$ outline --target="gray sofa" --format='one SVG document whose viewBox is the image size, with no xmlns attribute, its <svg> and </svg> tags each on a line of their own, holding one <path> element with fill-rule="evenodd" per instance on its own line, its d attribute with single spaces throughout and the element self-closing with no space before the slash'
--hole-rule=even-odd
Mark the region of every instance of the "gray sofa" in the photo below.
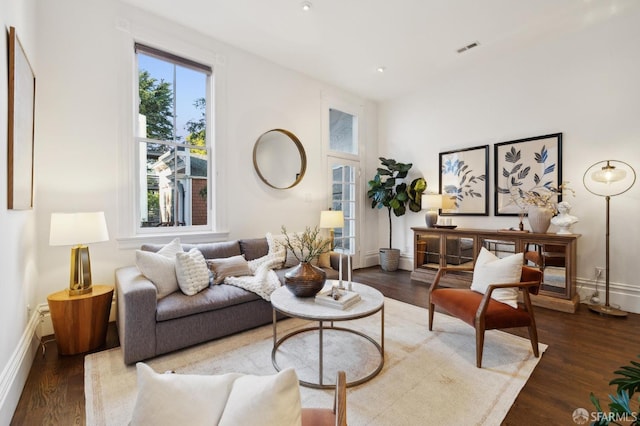
<svg viewBox="0 0 640 426">
<path fill-rule="evenodd" d="M 117 327 L 125 364 L 129 364 L 142 360 L 266 324 L 272 321 L 272 311 L 271 304 L 255 294 L 238 287 L 224 284 L 212 285 L 192 297 L 177 291 L 157 301 L 155 285 L 143 276 L 135 265 L 116 269 L 115 275 L 117 302 Z M 269 253 L 266 237 L 205 244 L 183 244 L 183 249 L 187 251 L 195 247 L 201 251 L 206 259 L 224 258 L 243 254 L 247 260 L 257 259 Z M 324 268 L 328 278 L 337 278 L 340 259 L 339 254 L 331 252 L 330 256 L 331 268 Z M 157 252 L 163 245 L 148 244 L 141 246 L 142 250 Z M 285 269 L 275 271 L 283 282 Z"/>
</svg>

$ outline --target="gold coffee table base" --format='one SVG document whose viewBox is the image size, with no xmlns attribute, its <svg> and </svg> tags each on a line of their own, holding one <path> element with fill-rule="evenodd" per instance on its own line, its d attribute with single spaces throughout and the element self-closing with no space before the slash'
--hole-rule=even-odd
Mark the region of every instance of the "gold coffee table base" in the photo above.
<svg viewBox="0 0 640 426">
<path fill-rule="evenodd" d="M 339 369 L 345 371 L 347 375 L 347 386 L 355 386 L 370 380 L 380 372 L 384 364 L 384 296 L 377 290 L 371 287 L 360 283 L 352 282 L 353 291 L 357 292 L 360 296 L 360 301 L 345 309 L 341 309 L 324 306 L 315 302 L 313 297 L 302 298 L 296 297 L 285 287 L 279 288 L 271 294 L 271 300 L 273 311 L 273 347 L 271 356 L 273 365 L 277 371 L 282 370 L 275 358 L 284 342 L 303 333 L 318 333 L 318 380 L 308 379 L 308 372 L 304 380 L 300 380 L 300 384 L 307 387 L 322 389 L 334 388 L 335 384 L 325 383 L 323 377 L 324 369 L 325 344 L 332 341 L 325 335 L 325 331 L 333 333 L 347 333 L 364 338 L 359 344 L 367 345 L 372 344 L 377 354 L 372 353 L 372 357 L 379 356 L 379 361 L 368 357 L 362 360 L 358 359 L 356 354 L 349 358 L 344 358 L 345 362 Z M 350 321 L 375 315 L 381 312 L 380 329 L 380 342 L 363 332 L 343 327 L 335 327 L 334 323 Z M 277 313 L 295 318 L 317 322 L 318 326 L 307 326 L 290 332 L 278 339 L 277 332 Z M 315 373 L 315 368 L 307 363 L 304 355 L 302 365 L 295 366 L 299 371 L 299 378 L 303 369 L 312 370 L 312 378 Z M 360 370 L 356 372 L 356 367 L 349 368 L 349 362 L 355 363 L 368 361 Z M 325 289 L 329 289 L 338 284 L 336 280 L 326 280 Z M 358 376 L 349 382 L 350 373 Z M 332 351 L 331 356 L 343 355 Z"/>
<path fill-rule="evenodd" d="M 335 383 L 328 384 L 323 382 L 323 374 L 324 364 L 323 360 L 324 350 L 324 331 L 329 330 L 350 333 L 364 338 L 374 346 L 380 357 L 379 363 L 374 370 L 365 376 L 352 381 L 347 381 L 346 386 L 348 387 L 357 386 L 370 380 L 374 377 L 382 370 L 384 363 L 384 330 L 384 310 L 381 308 L 382 316 L 382 344 L 378 343 L 371 337 L 359 331 L 341 327 L 336 327 L 332 325 L 328 327 L 323 327 L 323 321 L 319 321 L 319 326 L 302 328 L 287 334 L 275 341 L 271 356 L 273 366 L 277 371 L 281 371 L 276 359 L 278 348 L 287 340 L 299 334 L 318 331 L 319 347 L 318 383 L 301 380 L 299 381 L 302 386 L 318 389 L 334 389 Z M 274 336 L 276 336 L 276 325 L 274 321 Z M 347 378 L 349 373 L 347 372 Z"/>
</svg>

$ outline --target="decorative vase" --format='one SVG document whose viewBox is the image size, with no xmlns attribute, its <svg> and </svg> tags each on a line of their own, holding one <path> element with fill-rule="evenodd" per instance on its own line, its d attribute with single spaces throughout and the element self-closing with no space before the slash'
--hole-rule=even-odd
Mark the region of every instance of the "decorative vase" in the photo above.
<svg viewBox="0 0 640 426">
<path fill-rule="evenodd" d="M 313 265 L 308 262 L 301 262 L 286 273 L 285 274 L 285 287 L 297 297 L 313 297 L 323 288 L 326 278 L 326 272 L 320 268 Z"/>
<path fill-rule="evenodd" d="M 553 214 L 554 214 L 552 210 L 544 207 L 530 206 L 528 210 L 528 220 L 531 228 L 534 233 L 546 233 L 550 225 Z"/>
<path fill-rule="evenodd" d="M 400 251 L 399 249 L 382 248 L 380 251 L 380 262 L 381 268 L 385 271 L 391 272 L 397 270 L 399 265 Z"/>
</svg>

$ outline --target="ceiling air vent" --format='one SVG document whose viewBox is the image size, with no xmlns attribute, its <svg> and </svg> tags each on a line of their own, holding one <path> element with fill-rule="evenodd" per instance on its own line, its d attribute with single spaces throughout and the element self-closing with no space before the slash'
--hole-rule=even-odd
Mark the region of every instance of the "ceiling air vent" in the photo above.
<svg viewBox="0 0 640 426">
<path fill-rule="evenodd" d="M 459 53 L 462 53 L 466 51 L 476 47 L 479 46 L 479 42 L 476 41 L 461 48 L 457 49 L 458 54 Z"/>
</svg>

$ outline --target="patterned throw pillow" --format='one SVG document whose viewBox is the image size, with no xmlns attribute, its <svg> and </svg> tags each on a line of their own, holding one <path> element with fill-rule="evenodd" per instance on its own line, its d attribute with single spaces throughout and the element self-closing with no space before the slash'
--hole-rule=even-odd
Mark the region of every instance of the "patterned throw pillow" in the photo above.
<svg viewBox="0 0 640 426">
<path fill-rule="evenodd" d="M 175 269 L 179 288 L 186 295 L 191 296 L 196 294 L 209 286 L 209 270 L 206 262 L 202 254 L 197 248 L 193 248 L 188 253 L 180 252 L 176 254 Z"/>
</svg>

